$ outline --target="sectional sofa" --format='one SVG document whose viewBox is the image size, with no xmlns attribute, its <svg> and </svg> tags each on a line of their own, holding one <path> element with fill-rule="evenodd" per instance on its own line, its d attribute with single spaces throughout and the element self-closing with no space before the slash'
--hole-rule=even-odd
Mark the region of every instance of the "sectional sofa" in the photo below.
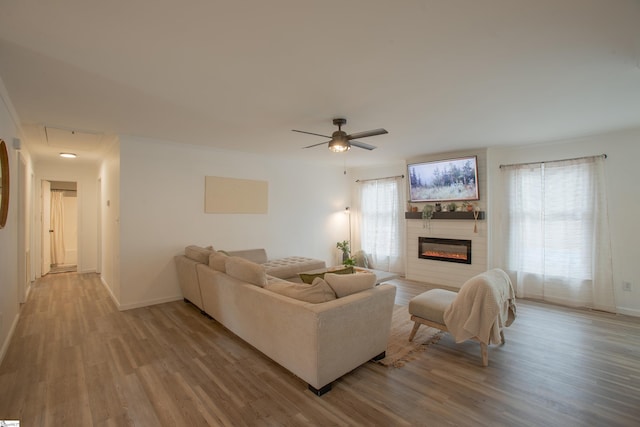
<svg viewBox="0 0 640 427">
<path fill-rule="evenodd" d="M 265 250 L 254 250 L 223 254 L 212 249 L 188 247 L 184 254 L 175 257 L 180 285 L 185 298 L 239 337 L 307 383 L 310 390 L 319 396 L 330 390 L 333 381 L 371 359 L 383 357 L 387 346 L 396 291 L 395 286 L 387 284 L 375 285 L 375 276 L 370 274 L 326 275 L 326 281 L 318 277 L 312 284 L 299 284 L 276 277 L 266 272 L 287 275 L 297 269 L 315 269 L 320 267 L 310 265 L 318 261 L 255 263 L 266 258 Z"/>
</svg>

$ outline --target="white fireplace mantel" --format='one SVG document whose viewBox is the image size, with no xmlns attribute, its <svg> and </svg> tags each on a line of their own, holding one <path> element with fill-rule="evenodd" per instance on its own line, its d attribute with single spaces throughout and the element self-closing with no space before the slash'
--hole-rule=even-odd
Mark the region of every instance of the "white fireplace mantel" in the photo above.
<svg viewBox="0 0 640 427">
<path fill-rule="evenodd" d="M 422 220 L 421 212 L 417 212 L 418 218 L 410 218 L 405 221 L 406 233 L 406 278 L 412 280 L 434 284 L 455 287 L 461 287 L 464 282 L 470 278 L 487 270 L 488 262 L 487 257 L 488 253 L 487 222 L 482 220 L 474 221 L 473 215 L 470 220 L 462 221 L 458 218 Z M 418 258 L 419 237 L 429 237 L 447 239 L 466 239 L 472 241 L 472 264 L 466 264 Z M 445 214 L 467 214 L 467 212 L 449 212 Z"/>
</svg>

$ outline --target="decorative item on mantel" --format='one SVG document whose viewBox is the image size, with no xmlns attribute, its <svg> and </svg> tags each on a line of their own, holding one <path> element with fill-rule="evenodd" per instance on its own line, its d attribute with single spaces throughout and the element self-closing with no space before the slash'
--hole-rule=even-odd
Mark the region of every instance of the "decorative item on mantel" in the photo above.
<svg viewBox="0 0 640 427">
<path fill-rule="evenodd" d="M 427 204 L 426 203 L 422 210 L 423 228 L 426 228 L 430 229 L 430 220 L 432 219 L 433 213 L 434 208 L 433 205 Z"/>
<path fill-rule="evenodd" d="M 474 210 L 475 206 L 475 204 L 471 202 L 467 201 L 466 201 L 462 203 L 462 211 L 472 212 Z"/>
<path fill-rule="evenodd" d="M 471 204 L 473 209 L 474 221 L 474 228 L 473 232 L 478 234 L 477 223 L 480 211 L 478 206 L 475 204 Z"/>
<path fill-rule="evenodd" d="M 443 205 L 443 210 L 439 212 L 434 209 L 432 215 L 431 220 L 468 220 L 473 221 L 477 215 L 477 220 L 481 221 L 486 219 L 486 212 L 479 208 L 475 208 L 474 211 L 460 211 L 450 212 L 446 210 L 446 205 Z M 422 209 L 418 212 L 405 212 L 405 218 L 409 220 L 422 220 Z M 477 210 L 477 214 L 475 212 Z"/>
</svg>

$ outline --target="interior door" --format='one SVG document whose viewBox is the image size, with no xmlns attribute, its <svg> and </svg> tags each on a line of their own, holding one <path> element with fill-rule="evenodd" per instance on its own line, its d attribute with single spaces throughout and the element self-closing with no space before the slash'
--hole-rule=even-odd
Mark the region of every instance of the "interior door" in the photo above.
<svg viewBox="0 0 640 427">
<path fill-rule="evenodd" d="M 50 238 L 51 226 L 50 221 L 51 213 L 50 215 L 51 193 L 51 182 L 44 180 L 41 183 L 41 219 L 42 227 L 41 232 L 42 236 L 41 241 L 41 260 L 42 264 L 41 271 L 41 276 L 48 274 L 50 270 L 51 260 L 51 243 Z"/>
</svg>

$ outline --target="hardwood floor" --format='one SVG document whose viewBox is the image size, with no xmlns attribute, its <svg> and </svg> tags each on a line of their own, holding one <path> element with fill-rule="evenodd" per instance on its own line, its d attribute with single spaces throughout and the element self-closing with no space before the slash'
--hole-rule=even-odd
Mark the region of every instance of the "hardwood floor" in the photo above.
<svg viewBox="0 0 640 427">
<path fill-rule="evenodd" d="M 477 342 L 455 343 L 448 334 L 399 369 L 370 362 L 337 380 L 330 392 L 319 398 L 307 390 L 306 384 L 188 304 L 180 301 L 118 313 L 96 274 L 63 273 L 46 277 L 35 282 L 0 370 L 0 419 L 20 419 L 23 426 L 57 425 L 72 426 L 195 426 L 352 425 L 411 426 L 421 425 L 562 426 L 638 426 L 640 418 L 640 318 L 564 308 L 522 300 L 518 302 L 518 318 L 506 332 L 506 346 L 489 346 L 489 367 L 480 367 Z M 397 303 L 406 305 L 411 297 L 427 289 L 426 285 L 397 279 Z"/>
</svg>

